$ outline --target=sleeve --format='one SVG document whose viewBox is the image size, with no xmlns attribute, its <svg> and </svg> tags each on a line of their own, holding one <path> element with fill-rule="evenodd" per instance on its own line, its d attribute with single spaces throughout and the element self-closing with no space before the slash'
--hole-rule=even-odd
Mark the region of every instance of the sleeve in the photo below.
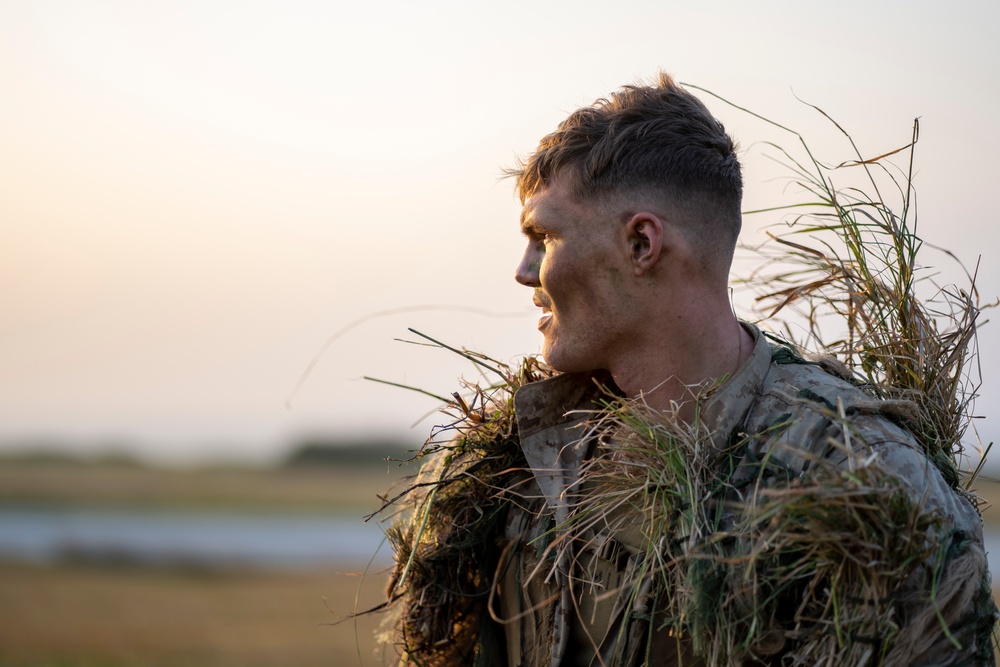
<svg viewBox="0 0 1000 667">
<path fill-rule="evenodd" d="M 982 520 L 969 495 L 951 486 L 905 430 L 881 416 L 810 410 L 787 421 L 793 426 L 759 443 L 752 475 L 745 474 L 748 492 L 745 532 L 753 544 L 752 570 L 760 579 L 747 590 L 757 596 L 771 589 L 778 608 L 773 617 L 787 639 L 780 653 L 789 664 L 871 664 L 895 667 L 995 665 L 992 636 L 997 617 L 984 545 Z"/>
<path fill-rule="evenodd" d="M 997 608 L 992 598 L 991 579 L 984 547 L 982 520 L 970 498 L 949 486 L 935 466 L 912 445 L 892 441 L 878 443 L 873 447 L 884 470 L 898 479 L 914 503 L 935 519 L 929 537 L 935 551 L 904 583 L 899 592 L 900 629 L 886 656 L 885 665 L 941 666 L 950 665 L 995 665 L 992 636 L 997 617 Z"/>
</svg>

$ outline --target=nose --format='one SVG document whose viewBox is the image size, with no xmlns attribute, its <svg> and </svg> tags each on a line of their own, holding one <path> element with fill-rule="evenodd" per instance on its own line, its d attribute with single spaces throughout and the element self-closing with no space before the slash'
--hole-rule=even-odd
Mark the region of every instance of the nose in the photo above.
<svg viewBox="0 0 1000 667">
<path fill-rule="evenodd" d="M 520 284 L 531 287 L 540 287 L 539 274 L 539 268 L 541 260 L 541 253 L 534 242 L 529 242 L 520 263 L 517 268 L 515 274 L 515 280 Z"/>
</svg>

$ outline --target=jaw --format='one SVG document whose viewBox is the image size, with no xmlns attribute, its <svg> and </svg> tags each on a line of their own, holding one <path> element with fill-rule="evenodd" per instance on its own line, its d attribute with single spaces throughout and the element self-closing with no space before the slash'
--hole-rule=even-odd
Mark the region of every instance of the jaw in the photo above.
<svg viewBox="0 0 1000 667">
<path fill-rule="evenodd" d="M 599 367 L 594 354 L 588 350 L 583 341 L 577 337 L 568 337 L 560 335 L 558 324 L 554 319 L 550 319 L 549 325 L 544 332 L 545 336 L 542 348 L 542 354 L 547 364 L 557 371 L 565 373 L 590 371 Z"/>
</svg>

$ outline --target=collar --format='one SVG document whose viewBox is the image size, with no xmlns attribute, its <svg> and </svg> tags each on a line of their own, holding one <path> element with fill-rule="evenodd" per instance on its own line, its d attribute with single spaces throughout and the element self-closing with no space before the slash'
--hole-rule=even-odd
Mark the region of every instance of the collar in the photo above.
<svg viewBox="0 0 1000 667">
<path fill-rule="evenodd" d="M 536 474 L 550 477 L 551 485 L 540 482 L 544 493 L 551 499 L 574 481 L 575 475 L 569 472 L 577 469 L 587 454 L 582 428 L 589 416 L 588 412 L 601 408 L 601 400 L 616 390 L 608 371 L 563 374 L 523 386 L 515 394 L 515 410 L 522 447 L 528 463 Z M 746 323 L 741 323 L 756 341 L 749 359 L 731 376 L 709 391 L 702 400 L 697 417 L 717 449 L 727 446 L 731 435 L 744 420 L 759 393 L 770 366 L 771 356 L 770 345 L 756 326 Z"/>
<path fill-rule="evenodd" d="M 599 372 L 569 373 L 525 385 L 516 391 L 514 398 L 520 445 L 540 490 L 554 514 L 557 524 L 562 524 L 569 517 L 565 491 L 578 483 L 582 464 L 588 453 L 589 439 L 583 430 L 594 410 L 600 409 L 602 398 L 607 397 L 614 386 L 609 373 Z"/>
<path fill-rule="evenodd" d="M 736 372 L 713 389 L 702 399 L 698 417 L 704 430 L 709 436 L 717 451 L 728 446 L 731 434 L 740 427 L 759 393 L 769 370 L 771 361 L 771 347 L 758 328 L 751 324 L 741 323 L 754 339 L 754 348 L 749 358 Z"/>
</svg>

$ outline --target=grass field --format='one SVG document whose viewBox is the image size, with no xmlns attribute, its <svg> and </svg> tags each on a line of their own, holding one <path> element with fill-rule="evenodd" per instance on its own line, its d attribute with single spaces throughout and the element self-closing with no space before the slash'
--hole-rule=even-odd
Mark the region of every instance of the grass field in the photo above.
<svg viewBox="0 0 1000 667">
<path fill-rule="evenodd" d="M 193 666 L 248 667 L 284 666 L 313 667 L 369 666 L 385 664 L 374 657 L 373 631 L 380 618 L 376 616 L 330 625 L 353 610 L 358 587 L 362 583 L 358 604 L 365 609 L 381 602 L 384 577 L 378 573 L 364 579 L 335 571 L 306 573 L 221 572 L 217 573 L 170 570 L 102 570 L 79 566 L 39 567 L 0 563 L 0 666 L 9 667 L 189 667 Z"/>
<path fill-rule="evenodd" d="M 371 608 L 383 600 L 384 573 L 356 576 L 365 566 L 356 562 L 321 572 L 296 572 L 126 567 L 115 569 L 83 564 L 65 564 L 49 567 L 0 562 L 0 667 L 254 667 L 277 666 L 373 667 L 393 662 L 374 658 L 373 631 L 381 617 L 374 615 L 333 625 L 356 609 Z M 346 469 L 169 471 L 115 465 L 21 464 L 0 464 L 0 503 L 37 503 L 72 506 L 105 506 L 154 509 L 172 507 L 294 512 L 364 513 L 377 507 L 376 493 L 384 491 L 399 474 L 387 474 L 385 465 Z M 1000 487 L 983 481 L 979 490 L 988 502 L 1000 502 Z M 996 508 L 986 511 L 986 522 L 996 524 Z"/>
<path fill-rule="evenodd" d="M 0 667 L 160 667 L 371 666 L 384 664 L 373 657 L 376 615 L 334 624 L 355 610 L 371 608 L 383 600 L 384 575 L 378 572 L 360 578 L 364 563 L 349 563 L 321 572 L 307 572 L 132 567 L 114 568 L 82 564 L 65 564 L 48 567 L 0 562 Z M 380 463 L 342 468 L 169 470 L 111 463 L 87 464 L 4 461 L 0 466 L 0 504 L 141 509 L 225 510 L 259 512 L 345 514 L 360 516 L 378 507 L 377 493 L 384 492 L 399 475 L 398 468 Z"/>
<path fill-rule="evenodd" d="M 0 463 L 0 504 L 21 503 L 66 506 L 90 506 L 125 507 L 131 509 L 221 509 L 267 511 L 334 512 L 364 514 L 378 507 L 377 493 L 382 493 L 405 472 L 397 465 L 376 461 L 368 466 L 293 468 L 236 468 L 179 470 L 115 464 L 44 463 L 7 461 Z"/>
</svg>

